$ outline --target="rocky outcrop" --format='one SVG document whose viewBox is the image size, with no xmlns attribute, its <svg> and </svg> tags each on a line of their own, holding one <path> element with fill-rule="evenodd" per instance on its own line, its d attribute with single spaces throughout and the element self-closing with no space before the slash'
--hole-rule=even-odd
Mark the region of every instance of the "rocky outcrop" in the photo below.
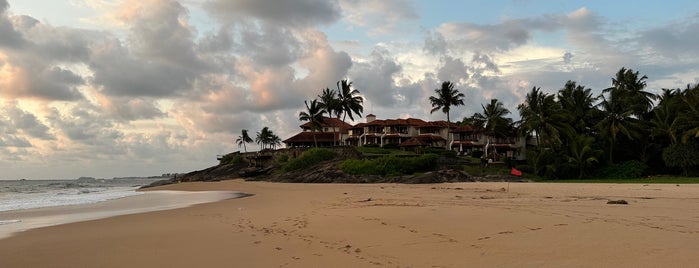
<svg viewBox="0 0 699 268">
<path fill-rule="evenodd" d="M 246 180 L 297 183 L 407 183 L 411 184 L 432 183 L 462 182 L 493 181 L 524 182 L 523 178 L 510 175 L 490 175 L 483 177 L 474 177 L 452 165 L 441 165 L 440 170 L 416 174 L 400 176 L 356 175 L 348 174 L 339 169 L 339 165 L 346 159 L 361 157 L 356 150 L 350 150 L 346 148 L 339 148 L 342 150 L 336 159 L 319 163 L 311 168 L 297 171 L 285 172 L 279 171 L 279 165 L 272 163 L 262 167 L 251 167 L 250 163 L 223 164 L 181 175 L 169 180 L 157 182 L 149 186 L 161 185 L 180 182 L 199 181 L 217 181 L 244 177 Z"/>
</svg>

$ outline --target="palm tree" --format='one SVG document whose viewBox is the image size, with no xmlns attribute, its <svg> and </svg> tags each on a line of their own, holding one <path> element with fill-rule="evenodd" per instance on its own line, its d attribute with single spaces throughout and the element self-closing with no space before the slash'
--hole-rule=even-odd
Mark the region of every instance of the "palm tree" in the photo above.
<svg viewBox="0 0 699 268">
<path fill-rule="evenodd" d="M 276 146 L 281 146 L 282 141 L 280 137 L 275 134 L 272 133 L 270 137 L 269 136 L 268 144 L 273 148 L 271 149 L 275 149 L 278 147 Z"/>
<path fill-rule="evenodd" d="M 315 134 L 316 130 L 321 128 L 321 124 L 323 123 L 323 116 L 325 113 L 325 111 L 316 99 L 315 99 L 310 102 L 310 106 L 308 101 L 304 101 L 306 107 L 306 111 L 300 112 L 299 117 L 299 121 L 307 121 L 311 123 L 311 128 L 314 141 L 315 147 L 317 147 L 317 142 Z"/>
<path fill-rule="evenodd" d="M 574 132 L 568 123 L 567 115 L 563 112 L 560 104 L 556 102 L 554 96 L 541 92 L 539 87 L 533 87 L 531 92 L 526 95 L 525 102 L 519 105 L 518 109 L 522 118 L 521 123 L 522 129 L 529 133 L 533 131 L 536 135 L 537 144 L 540 150 L 543 144 L 551 145 L 561 143 L 561 134 L 569 134 Z"/>
<path fill-rule="evenodd" d="M 245 152 L 247 152 L 246 145 L 246 143 L 251 143 L 253 142 L 252 138 L 248 135 L 248 131 L 247 129 L 243 129 L 241 132 L 241 134 L 236 141 L 239 147 L 242 145 L 244 148 Z"/>
<path fill-rule="evenodd" d="M 262 150 L 267 149 L 267 145 L 268 145 L 273 133 L 268 127 L 263 127 L 261 131 L 257 133 L 256 140 L 255 138 L 256 143 L 260 145 Z"/>
<path fill-rule="evenodd" d="M 445 81 L 440 88 L 434 90 L 436 94 L 435 96 L 430 96 L 429 99 L 433 108 L 430 112 L 431 113 L 441 109 L 447 116 L 447 122 L 450 123 L 450 110 L 451 106 L 455 106 L 464 105 L 463 99 L 465 94 L 459 92 L 459 90 L 454 88 L 454 84 L 449 81 Z"/>
<path fill-rule="evenodd" d="M 615 78 L 612 78 L 612 87 L 603 90 L 603 93 L 614 91 L 616 91 L 622 94 L 622 101 L 625 105 L 629 106 L 635 116 L 640 119 L 647 113 L 649 112 L 653 105 L 653 101 L 658 97 L 656 95 L 643 90 L 646 86 L 646 82 L 647 76 L 643 76 L 639 78 L 639 72 L 633 72 L 633 70 L 622 67 L 617 73 Z"/>
<path fill-rule="evenodd" d="M 599 110 L 595 109 L 595 102 L 599 99 L 593 96 L 592 90 L 581 85 L 577 85 L 576 82 L 568 80 L 562 90 L 559 90 L 557 97 L 562 109 L 568 116 L 571 127 L 578 133 L 583 133 L 591 135 L 593 125 L 595 120 L 598 115 Z"/>
<path fill-rule="evenodd" d="M 504 117 L 510 113 L 510 111 L 504 107 L 503 103 L 498 101 L 497 99 L 491 99 L 490 103 L 486 105 L 482 105 L 483 113 L 478 113 L 474 114 L 474 119 L 479 120 L 483 120 L 485 123 L 485 129 L 486 133 L 492 137 L 501 137 L 507 135 L 509 129 L 512 124 L 512 119 Z"/>
<path fill-rule="evenodd" d="M 357 96 L 360 92 L 357 90 L 352 88 L 352 83 L 347 80 L 342 80 L 337 82 L 339 108 L 340 106 L 343 114 L 343 122 L 345 122 L 348 115 L 352 121 L 353 119 L 354 121 L 353 114 L 356 114 L 361 117 L 361 113 L 363 112 L 363 99 L 361 96 Z"/>
<path fill-rule="evenodd" d="M 681 139 L 682 143 L 687 143 L 690 138 L 696 139 L 699 138 L 699 83 L 692 88 L 689 84 L 686 89 L 681 92 L 680 97 L 681 102 L 678 106 L 679 111 L 677 116 L 672 125 L 673 129 L 682 134 Z"/>
<path fill-rule="evenodd" d="M 336 90 L 330 90 L 329 88 L 325 88 L 322 92 L 322 94 L 318 95 L 319 103 L 324 111 L 328 114 L 328 117 L 332 119 L 334 114 L 339 118 L 343 111 L 338 98 Z M 335 127 L 337 126 L 333 126 L 333 146 L 336 142 Z"/>
<path fill-rule="evenodd" d="M 609 159 L 612 164 L 613 162 L 613 149 L 617 142 L 617 137 L 620 132 L 628 138 L 633 140 L 632 136 L 634 130 L 636 119 L 631 117 L 634 112 L 632 108 L 626 105 L 622 99 L 623 93 L 619 91 L 611 90 L 608 97 L 602 95 L 599 97 L 603 100 L 598 105 L 604 113 L 603 118 L 594 127 L 609 139 Z"/>
<path fill-rule="evenodd" d="M 598 162 L 598 160 L 595 156 L 598 152 L 593 148 L 594 138 L 587 136 L 583 134 L 580 134 L 573 138 L 569 144 L 569 150 L 568 163 L 574 167 L 578 170 L 578 179 L 582 179 L 585 173 L 585 170 L 594 164 Z"/>
</svg>

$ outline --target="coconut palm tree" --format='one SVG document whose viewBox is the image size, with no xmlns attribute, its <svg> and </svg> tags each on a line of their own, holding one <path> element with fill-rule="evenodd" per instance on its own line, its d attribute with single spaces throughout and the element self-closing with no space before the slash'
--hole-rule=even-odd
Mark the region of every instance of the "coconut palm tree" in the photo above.
<svg viewBox="0 0 699 268">
<path fill-rule="evenodd" d="M 334 114 L 339 118 L 343 111 L 342 107 L 340 105 L 339 99 L 335 90 L 330 90 L 329 88 L 325 88 L 319 96 L 318 94 L 319 103 L 324 111 L 328 114 L 328 117 L 332 119 Z M 336 140 L 336 136 L 334 133 L 333 138 L 333 143 L 335 146 Z M 333 132 L 335 133 L 335 126 L 333 126 Z"/>
<path fill-rule="evenodd" d="M 459 92 L 459 90 L 454 88 L 454 84 L 450 81 L 446 81 L 442 83 L 441 87 L 434 90 L 436 95 L 434 96 L 430 96 L 429 99 L 433 108 L 430 112 L 431 113 L 441 109 L 447 116 L 447 122 L 450 123 L 450 110 L 451 106 L 455 106 L 464 105 L 463 99 L 465 94 Z"/>
<path fill-rule="evenodd" d="M 569 164 L 574 167 L 578 170 L 578 179 L 582 179 L 585 173 L 585 170 L 593 165 L 599 161 L 595 156 L 599 152 L 593 148 L 594 138 L 587 136 L 583 134 L 579 134 L 570 141 L 569 146 L 569 154 L 567 158 Z"/>
<path fill-rule="evenodd" d="M 343 114 L 343 122 L 345 122 L 348 115 L 352 121 L 353 119 L 354 121 L 353 114 L 355 114 L 361 117 L 363 110 L 363 103 L 364 99 L 360 96 L 357 95 L 361 93 L 352 87 L 352 83 L 347 80 L 342 80 L 337 82 L 339 108 L 340 106 Z"/>
<path fill-rule="evenodd" d="M 253 141 L 253 139 L 249 136 L 248 131 L 247 129 L 243 129 L 241 132 L 241 134 L 236 141 L 239 147 L 242 145 L 244 147 L 244 151 L 247 152 L 246 145 L 246 143 L 252 143 Z"/>
<path fill-rule="evenodd" d="M 571 126 L 575 131 L 577 133 L 584 133 L 588 135 L 592 135 L 592 127 L 596 119 L 599 115 L 599 110 L 595 109 L 595 102 L 599 99 L 593 96 L 592 90 L 581 85 L 577 85 L 576 82 L 568 80 L 562 90 L 559 90 L 557 97 L 563 112 L 567 114 Z"/>
<path fill-rule="evenodd" d="M 267 127 L 263 127 L 261 131 L 257 133 L 255 141 L 261 146 L 261 149 L 267 149 L 267 147 L 270 143 L 269 142 L 272 136 L 274 135 L 272 131 Z"/>
<path fill-rule="evenodd" d="M 270 137 L 269 136 L 268 144 L 272 147 L 270 148 L 275 149 L 278 147 L 276 146 L 281 146 L 282 141 L 280 137 L 273 133 L 272 133 Z"/>
<path fill-rule="evenodd" d="M 511 113 L 509 110 L 504 107 L 503 103 L 495 99 L 491 99 L 490 103 L 486 105 L 481 105 L 484 113 L 477 113 L 473 115 L 476 120 L 483 120 L 485 123 L 485 129 L 486 133 L 492 137 L 499 137 L 506 136 L 509 129 L 512 125 L 512 119 L 504 117 Z"/>
<path fill-rule="evenodd" d="M 613 163 L 613 155 L 614 148 L 617 142 L 619 133 L 624 134 L 628 139 L 633 139 L 634 131 L 636 120 L 632 116 L 634 113 L 633 109 L 622 100 L 624 93 L 620 91 L 613 90 L 608 92 L 608 96 L 600 95 L 601 101 L 597 106 L 600 107 L 603 112 L 603 118 L 594 127 L 607 138 L 609 142 L 609 161 Z"/>
<path fill-rule="evenodd" d="M 639 71 L 633 72 L 633 70 L 622 67 L 612 79 L 612 87 L 603 90 L 603 93 L 607 93 L 613 91 L 617 91 L 622 97 L 622 102 L 632 110 L 632 114 L 637 118 L 641 118 L 653 108 L 653 101 L 657 99 L 656 95 L 649 92 L 645 91 L 647 75 L 639 77 Z"/>
<path fill-rule="evenodd" d="M 307 121 L 311 123 L 311 128 L 314 141 L 315 147 L 317 147 L 317 142 L 315 134 L 315 130 L 321 129 L 321 125 L 324 121 L 323 116 L 325 113 L 325 111 L 316 99 L 315 99 L 310 102 L 304 101 L 306 107 L 306 111 L 300 112 L 299 117 L 299 121 Z"/>
<path fill-rule="evenodd" d="M 534 132 L 540 150 L 544 144 L 549 145 L 561 143 L 561 135 L 570 135 L 573 131 L 568 122 L 567 114 L 563 112 L 560 104 L 556 102 L 554 96 L 541 92 L 539 87 L 533 87 L 531 92 L 526 95 L 525 102 L 519 105 L 518 109 L 522 119 L 520 123 L 523 130 L 529 133 Z"/>
<path fill-rule="evenodd" d="M 681 92 L 680 97 L 681 102 L 679 102 L 678 107 L 679 111 L 677 116 L 672 125 L 673 129 L 682 134 L 681 139 L 681 143 L 687 143 L 689 139 L 699 139 L 699 83 L 693 87 L 687 84 L 687 88 Z"/>
</svg>

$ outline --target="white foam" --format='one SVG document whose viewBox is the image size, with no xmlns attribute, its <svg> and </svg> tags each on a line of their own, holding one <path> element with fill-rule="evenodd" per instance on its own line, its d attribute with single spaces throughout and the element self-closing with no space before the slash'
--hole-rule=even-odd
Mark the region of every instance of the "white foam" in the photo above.
<svg viewBox="0 0 699 268">
<path fill-rule="evenodd" d="M 89 204 L 143 194 L 140 192 L 136 192 L 136 187 L 113 187 L 109 188 L 91 188 L 55 190 L 47 192 L 28 193 L 0 196 L 0 211 L 7 211 L 29 209 L 46 207 Z"/>
<path fill-rule="evenodd" d="M 8 237 L 14 233 L 37 228 L 77 222 L 93 220 L 122 215 L 181 208 L 199 204 L 219 201 L 227 199 L 246 196 L 242 193 L 230 191 L 213 191 L 197 192 L 175 191 L 155 191 L 151 192 L 139 192 L 135 195 L 103 202 L 69 206 L 43 207 L 31 209 L 0 212 L 0 222 L 6 222 L 0 225 L 0 239 Z"/>
</svg>

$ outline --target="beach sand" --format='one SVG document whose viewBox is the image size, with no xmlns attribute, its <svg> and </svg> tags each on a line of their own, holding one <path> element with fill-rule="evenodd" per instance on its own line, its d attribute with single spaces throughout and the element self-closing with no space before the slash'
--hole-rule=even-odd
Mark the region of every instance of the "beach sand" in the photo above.
<svg viewBox="0 0 699 268">
<path fill-rule="evenodd" d="M 29 230 L 0 241 L 0 267 L 693 267 L 699 262 L 699 185 L 576 184 L 516 183 L 459 183 L 418 185 L 386 184 L 289 184 L 234 180 L 221 182 L 175 184 L 156 189 L 197 191 L 210 190 L 230 190 L 248 193 L 252 196 L 170 210 L 128 215 Z M 607 204 L 608 200 L 626 200 L 629 205 Z"/>
</svg>

